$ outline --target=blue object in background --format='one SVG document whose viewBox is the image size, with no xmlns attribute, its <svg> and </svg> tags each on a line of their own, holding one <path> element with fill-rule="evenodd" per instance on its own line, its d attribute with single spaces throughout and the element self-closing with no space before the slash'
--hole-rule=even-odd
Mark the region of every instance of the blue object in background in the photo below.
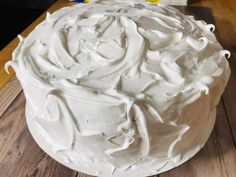
<svg viewBox="0 0 236 177">
<path fill-rule="evenodd" d="M 83 0 L 73 0 L 76 2 L 83 3 L 85 1 Z"/>
</svg>

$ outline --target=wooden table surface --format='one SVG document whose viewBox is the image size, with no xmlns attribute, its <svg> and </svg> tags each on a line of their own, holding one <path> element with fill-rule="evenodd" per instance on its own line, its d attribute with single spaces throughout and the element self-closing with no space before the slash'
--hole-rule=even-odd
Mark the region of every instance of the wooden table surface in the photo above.
<svg viewBox="0 0 236 177">
<path fill-rule="evenodd" d="M 190 7 L 183 10 L 187 13 L 193 14 L 198 18 L 206 20 L 209 24 L 213 22 L 209 8 L 191 8 L 197 6 L 203 6 L 212 8 L 212 12 L 214 17 L 219 39 L 222 45 L 227 49 L 231 51 L 232 55 L 229 60 L 232 72 L 228 85 L 220 102 L 218 108 L 217 118 L 215 127 L 205 147 L 195 156 L 191 160 L 176 168 L 161 174 L 157 177 L 236 177 L 236 88 L 236 4 L 235 0 L 191 0 Z M 11 59 L 11 53 L 19 42 L 16 38 L 0 52 L 0 177 L 89 177 L 88 175 L 82 174 L 69 169 L 63 166 L 52 159 L 39 148 L 32 138 L 26 126 L 25 115 L 24 111 L 25 105 L 25 99 L 21 87 L 15 77 L 14 72 L 11 71 L 10 75 L 6 74 L 3 68 L 5 62 Z M 52 12 L 64 6 L 70 5 L 67 0 L 59 0 L 47 11 Z M 25 36 L 41 21 L 45 18 L 44 14 L 21 34 Z"/>
</svg>

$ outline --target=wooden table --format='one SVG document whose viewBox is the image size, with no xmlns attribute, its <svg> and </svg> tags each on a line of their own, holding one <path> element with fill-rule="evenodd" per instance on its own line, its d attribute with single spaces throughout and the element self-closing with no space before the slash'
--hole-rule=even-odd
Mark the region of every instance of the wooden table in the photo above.
<svg viewBox="0 0 236 177">
<path fill-rule="evenodd" d="M 230 60 L 230 65 L 232 70 L 232 74 L 224 94 L 219 104 L 216 124 L 209 140 L 204 148 L 193 158 L 184 164 L 170 171 L 158 175 L 158 177 L 236 177 L 236 111 L 234 107 L 236 108 L 236 23 L 236 6 L 233 0 L 206 0 L 201 2 L 196 0 L 196 2 L 191 1 L 191 7 L 198 6 L 205 6 L 212 7 L 219 38 L 223 46 L 232 52 L 232 56 Z M 32 138 L 26 126 L 24 109 L 25 107 L 25 99 L 18 81 L 17 81 L 13 72 L 9 76 L 4 72 L 3 67 L 4 63 L 11 58 L 11 53 L 19 42 L 16 38 L 0 52 L 0 177 L 88 177 L 88 175 L 80 174 L 61 165 L 52 159 L 39 148 Z M 184 8 L 184 12 L 193 14 L 199 18 L 207 21 L 212 24 L 213 19 L 210 14 L 209 8 Z M 52 12 L 61 7 L 72 4 L 64 0 L 59 0 L 47 11 Z M 41 21 L 45 18 L 44 14 L 21 34 L 25 36 Z"/>
</svg>

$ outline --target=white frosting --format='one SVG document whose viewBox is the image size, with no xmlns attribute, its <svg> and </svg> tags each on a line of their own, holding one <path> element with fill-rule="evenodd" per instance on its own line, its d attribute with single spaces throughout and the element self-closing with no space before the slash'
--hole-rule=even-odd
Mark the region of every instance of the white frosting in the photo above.
<svg viewBox="0 0 236 177">
<path fill-rule="evenodd" d="M 61 9 L 50 15 L 25 39 L 21 38 L 21 42 L 13 54 L 13 60 L 6 64 L 6 69 L 10 65 L 14 68 L 23 88 L 26 97 L 28 108 L 32 115 L 35 126 L 34 131 L 38 132 L 43 138 L 44 142 L 37 142 L 41 144 L 45 143 L 50 145 L 49 149 L 55 158 L 64 157 L 64 164 L 75 169 L 98 176 L 145 176 L 158 173 L 174 167 L 193 156 L 203 146 L 211 131 L 215 116 L 215 109 L 229 77 L 230 71 L 225 55 L 230 55 L 228 51 L 223 50 L 212 31 L 214 25 L 208 25 L 202 21 L 196 21 L 190 16 L 185 16 L 175 9 L 170 7 L 146 3 L 98 1 L 84 4 L 79 4 Z M 89 171 L 79 166 L 81 162 L 88 165 Z"/>
</svg>

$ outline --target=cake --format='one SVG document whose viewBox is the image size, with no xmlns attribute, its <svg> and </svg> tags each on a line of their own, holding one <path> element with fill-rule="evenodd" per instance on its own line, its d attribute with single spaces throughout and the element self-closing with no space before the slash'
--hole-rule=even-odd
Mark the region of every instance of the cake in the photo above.
<svg viewBox="0 0 236 177">
<path fill-rule="evenodd" d="M 106 177 L 142 177 L 161 173 L 180 165 L 195 155 L 205 144 L 213 128 L 216 114 L 216 108 L 230 75 L 230 69 L 226 58 L 230 56 L 229 52 L 223 49 L 214 35 L 214 25 L 196 20 L 191 16 L 186 16 L 176 9 L 172 7 L 140 1 L 118 1 L 99 0 L 88 3 L 83 3 L 63 8 L 51 14 L 25 38 L 19 36 L 20 42 L 13 54 L 13 60 L 6 63 L 6 71 L 10 65 L 14 69 L 23 89 L 26 100 L 26 118 L 29 129 L 36 142 L 44 151 L 59 162 L 72 169 L 92 175 Z"/>
</svg>

